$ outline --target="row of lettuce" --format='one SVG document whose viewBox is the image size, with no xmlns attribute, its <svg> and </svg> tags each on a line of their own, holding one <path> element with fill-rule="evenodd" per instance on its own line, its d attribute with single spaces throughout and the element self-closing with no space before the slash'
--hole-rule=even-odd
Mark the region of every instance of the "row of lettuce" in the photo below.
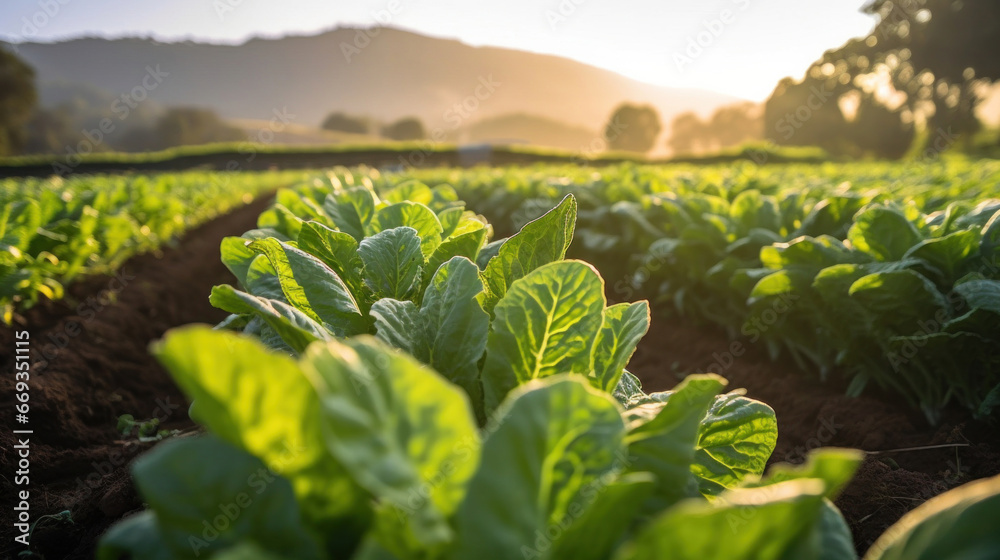
<svg viewBox="0 0 1000 560">
<path fill-rule="evenodd" d="M 42 298 L 56 300 L 63 297 L 66 286 L 75 279 L 90 274 L 104 274 L 115 271 L 131 256 L 156 249 L 190 229 L 250 201 L 257 196 L 300 181 L 304 176 L 303 172 L 233 173 L 187 172 L 157 175 L 80 177 L 40 179 L 0 179 L 0 307 L 4 323 L 10 324 L 15 312 L 29 309 Z"/>
<path fill-rule="evenodd" d="M 571 195 L 508 238 L 492 241 L 492 226 L 465 208 L 451 186 L 392 181 L 376 174 L 345 172 L 278 193 L 275 205 L 260 216 L 258 228 L 222 242 L 222 257 L 237 285 L 213 288 L 211 302 L 232 315 L 215 328 L 193 326 L 171 332 L 153 350 L 192 402 L 191 415 L 209 433 L 167 441 L 136 462 L 132 473 L 149 510 L 118 523 L 102 538 L 98 558 L 359 559 L 571 558 L 576 559 L 857 559 L 849 529 L 833 502 L 862 460 L 859 452 L 831 449 L 814 452 L 804 465 L 764 468 L 778 438 L 774 411 L 737 391 L 722 394 L 726 381 L 714 374 L 692 375 L 670 392 L 646 394 L 625 367 L 650 322 L 646 302 L 606 305 L 603 279 L 591 264 L 565 258 L 577 221 L 577 200 Z M 988 557 L 1000 553 L 991 518 L 1000 512 L 1000 480 L 986 480 L 946 494 L 915 510 L 866 554 L 871 560 Z"/>
<path fill-rule="evenodd" d="M 774 357 L 787 352 L 809 375 L 842 376 L 853 396 L 872 384 L 904 399 L 935 423 L 945 407 L 956 403 L 981 419 L 996 417 L 1000 393 L 1000 161 L 941 160 L 904 166 L 882 163 L 769 166 L 688 167 L 540 168 L 489 170 L 457 173 L 445 169 L 407 173 L 429 184 L 450 183 L 470 206 L 484 213 L 504 234 L 572 192 L 581 203 L 577 250 L 609 277 L 613 298 L 648 297 L 661 308 L 726 327 L 732 335 L 767 348 Z"/>
</svg>

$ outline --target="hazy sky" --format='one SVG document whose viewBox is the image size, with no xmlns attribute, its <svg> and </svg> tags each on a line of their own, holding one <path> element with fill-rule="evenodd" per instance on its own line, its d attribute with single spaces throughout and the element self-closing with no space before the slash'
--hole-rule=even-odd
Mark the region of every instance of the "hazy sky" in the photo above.
<svg viewBox="0 0 1000 560">
<path fill-rule="evenodd" d="M 308 34 L 340 25 L 367 26 L 383 23 L 439 37 L 456 38 L 470 44 L 508 47 L 568 57 L 651 83 L 669 86 L 706 88 L 755 100 L 765 99 L 780 78 L 790 75 L 798 78 L 823 51 L 869 31 L 875 20 L 858 12 L 865 0 L 508 0 L 488 2 L 477 0 L 361 0 L 357 1 L 287 0 L 3 0 L 0 4 L 0 36 L 9 41 L 53 40 L 84 35 L 151 35 L 163 40 L 193 39 L 235 43 L 254 35 Z"/>
</svg>

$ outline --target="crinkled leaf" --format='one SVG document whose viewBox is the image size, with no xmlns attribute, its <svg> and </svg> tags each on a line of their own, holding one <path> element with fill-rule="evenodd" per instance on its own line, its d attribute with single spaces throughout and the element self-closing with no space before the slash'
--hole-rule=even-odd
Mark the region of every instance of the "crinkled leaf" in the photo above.
<svg viewBox="0 0 1000 560">
<path fill-rule="evenodd" d="M 412 299 L 420 286 L 423 258 L 421 252 L 421 242 L 415 230 L 409 227 L 400 227 L 382 231 L 363 240 L 359 247 L 359 254 L 364 264 L 364 282 L 374 292 L 376 299 L 389 298 L 400 300 Z"/>
<path fill-rule="evenodd" d="M 359 299 L 362 284 L 361 273 L 362 263 L 358 253 L 358 242 L 349 234 L 331 229 L 317 222 L 306 222 L 300 232 L 297 241 L 299 249 L 314 256 L 335 272 L 350 289 L 356 300 Z"/>
<path fill-rule="evenodd" d="M 633 374 L 625 369 L 620 379 L 612 394 L 617 401 L 624 407 L 628 408 L 630 402 L 637 398 L 641 398 L 646 396 L 642 389 L 640 380 Z"/>
<path fill-rule="evenodd" d="M 482 419 L 482 390 L 479 373 L 479 362 L 485 350 L 489 326 L 489 317 L 481 308 L 476 297 L 482 290 L 477 267 L 468 259 L 456 256 L 439 269 L 426 290 L 419 310 L 414 303 L 385 299 L 375 302 L 371 312 L 376 321 L 377 336 L 386 342 L 409 353 L 419 360 L 430 365 L 443 376 L 466 390 L 478 414 Z"/>
<path fill-rule="evenodd" d="M 918 320 L 933 318 L 939 311 L 948 309 L 948 302 L 932 282 L 924 276 L 912 270 L 901 270 L 867 275 L 859 279 L 852 284 L 849 291 L 850 297 L 866 309 L 869 314 L 882 324 L 893 325 L 909 334 L 919 330 Z"/>
<path fill-rule="evenodd" d="M 477 229 L 446 240 L 437 248 L 425 264 L 423 269 L 424 285 L 426 286 L 442 264 L 458 256 L 464 257 L 475 263 L 486 236 L 487 231 L 483 229 Z"/>
<path fill-rule="evenodd" d="M 575 227 L 577 207 L 576 199 L 571 195 L 567 195 L 560 204 L 539 218 L 525 225 L 520 232 L 509 238 L 501 245 L 495 257 L 489 260 L 483 272 L 484 287 L 483 308 L 492 315 L 494 308 L 516 280 L 520 279 L 539 267 L 563 259 L 572 240 Z"/>
<path fill-rule="evenodd" d="M 487 344 L 487 355 L 482 375 L 486 411 L 494 410 L 512 388 L 531 380 L 561 373 L 580 373 L 586 375 L 591 371 L 594 342 L 601 328 L 605 303 L 603 282 L 593 267 L 581 261 L 562 261 L 542 266 L 515 282 L 496 307 Z"/>
<path fill-rule="evenodd" d="M 868 254 L 883 262 L 902 260 L 904 256 L 911 248 L 922 240 L 920 233 L 912 223 L 897 209 L 884 206 L 873 205 L 864 209 L 855 216 L 855 220 L 848 233 L 848 238 L 856 249 Z"/>
<path fill-rule="evenodd" d="M 980 239 L 980 233 L 974 229 L 956 232 L 937 238 L 928 239 L 920 242 L 904 254 L 904 259 L 919 259 L 926 262 L 946 275 L 947 279 L 954 280 L 962 269 L 965 262 L 978 251 Z"/>
<path fill-rule="evenodd" d="M 354 297 L 338 275 L 317 258 L 288 244 L 272 239 L 251 241 L 250 248 L 265 255 L 277 273 L 283 294 L 292 305 L 323 325 L 338 336 L 348 336 L 365 332 L 367 325 Z"/>
<path fill-rule="evenodd" d="M 603 313 L 603 323 L 594 348 L 594 376 L 595 386 L 610 393 L 616 388 L 624 370 L 635 351 L 640 339 L 648 332 L 650 316 L 648 303 L 644 301 L 630 304 L 623 303 L 607 307 Z"/>
<path fill-rule="evenodd" d="M 413 228 L 420 239 L 420 246 L 424 259 L 429 258 L 442 241 L 441 237 L 443 229 L 436 215 L 426 206 L 412 202 L 399 202 L 378 210 L 369 225 L 367 233 L 371 234 L 402 227 Z"/>
<path fill-rule="evenodd" d="M 700 490 L 703 495 L 715 495 L 726 489 L 735 487 L 749 477 L 756 477 L 762 474 L 777 442 L 778 428 L 774 411 L 764 403 L 750 399 L 738 393 L 729 393 L 715 398 L 699 428 L 698 444 L 692 469 L 698 480 Z"/>
<path fill-rule="evenodd" d="M 359 242 L 364 239 L 366 230 L 375 213 L 376 201 L 374 193 L 366 187 L 355 187 L 339 191 L 327 196 L 323 204 L 323 209 L 330 218 L 337 229 L 350 235 Z"/>
<path fill-rule="evenodd" d="M 996 313 L 1000 313 L 1000 280 L 987 280 L 976 280 L 956 285 L 954 289 L 965 299 L 969 306 L 974 309 L 983 309 Z"/>
</svg>

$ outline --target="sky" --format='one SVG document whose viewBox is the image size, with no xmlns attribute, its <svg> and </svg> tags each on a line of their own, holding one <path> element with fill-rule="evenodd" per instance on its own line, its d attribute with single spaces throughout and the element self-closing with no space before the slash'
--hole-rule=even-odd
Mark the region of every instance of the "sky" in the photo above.
<svg viewBox="0 0 1000 560">
<path fill-rule="evenodd" d="M 757 101 L 767 98 L 779 79 L 789 75 L 799 79 L 807 67 L 826 50 L 869 32 L 875 19 L 859 11 L 865 0 L 508 0 L 487 2 L 480 0 L 166 0 L 4 0 L 0 5 L 0 38 L 13 42 L 58 40 L 82 36 L 150 36 L 165 41 L 189 40 L 236 43 L 251 37 L 313 34 L 333 27 L 388 25 L 437 37 L 458 39 L 474 46 L 498 46 L 566 57 L 656 85 L 707 89 Z"/>
</svg>

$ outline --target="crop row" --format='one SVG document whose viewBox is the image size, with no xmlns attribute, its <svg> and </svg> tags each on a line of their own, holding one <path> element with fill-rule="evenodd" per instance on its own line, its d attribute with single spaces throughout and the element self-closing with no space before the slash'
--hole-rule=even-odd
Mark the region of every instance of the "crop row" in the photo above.
<svg viewBox="0 0 1000 560">
<path fill-rule="evenodd" d="M 995 414 L 1000 397 L 1000 235 L 1000 163 L 952 160 L 908 166 L 874 163 L 842 165 L 713 168 L 621 167 L 600 170 L 567 168 L 488 170 L 459 174 L 443 170 L 409 173 L 431 184 L 449 182 L 473 208 L 482 209 L 501 230 L 525 221 L 570 192 L 580 199 L 579 235 L 581 252 L 616 280 L 610 285 L 620 297 L 639 293 L 687 316 L 725 326 L 733 336 L 766 343 L 773 356 L 785 351 L 805 370 L 826 379 L 835 371 L 846 376 L 852 396 L 873 383 L 921 409 L 932 423 L 951 402 L 961 405 L 981 419 Z"/>
<path fill-rule="evenodd" d="M 251 201 L 255 196 L 301 180 L 302 173 L 222 173 L 186 172 L 177 174 L 37 179 L 8 179 L 0 181 L 0 308 L 5 323 L 10 323 L 16 310 L 26 310 L 43 298 L 55 300 L 63 297 L 66 285 L 82 275 L 113 272 L 132 255 L 155 249 L 190 229 Z"/>
<path fill-rule="evenodd" d="M 210 301 L 233 314 L 216 328 L 190 327 L 171 332 L 153 350 L 192 402 L 191 414 L 210 434 L 166 441 L 136 463 L 132 473 L 149 510 L 115 525 L 101 541 L 99 558 L 358 559 L 572 558 L 577 559 L 856 559 L 850 532 L 833 502 L 862 459 L 856 451 L 828 449 L 814 452 L 804 466 L 777 465 L 762 475 L 778 434 L 772 409 L 737 392 L 721 394 L 726 382 L 716 375 L 692 375 L 670 392 L 646 394 L 625 367 L 650 320 L 645 302 L 607 306 L 601 276 L 586 262 L 564 259 L 576 227 L 577 201 L 570 195 L 509 238 L 490 242 L 492 228 L 483 218 L 466 210 L 450 186 L 403 182 L 376 192 L 370 185 L 385 179 L 350 172 L 279 192 L 275 206 L 261 215 L 257 229 L 223 242 L 222 257 L 239 285 L 215 287 Z M 973 484 L 933 500 L 891 530 L 869 553 L 870 560 L 950 558 L 971 551 L 988 556 L 1000 550 L 990 519 L 1000 511 L 1000 479 Z"/>
</svg>

